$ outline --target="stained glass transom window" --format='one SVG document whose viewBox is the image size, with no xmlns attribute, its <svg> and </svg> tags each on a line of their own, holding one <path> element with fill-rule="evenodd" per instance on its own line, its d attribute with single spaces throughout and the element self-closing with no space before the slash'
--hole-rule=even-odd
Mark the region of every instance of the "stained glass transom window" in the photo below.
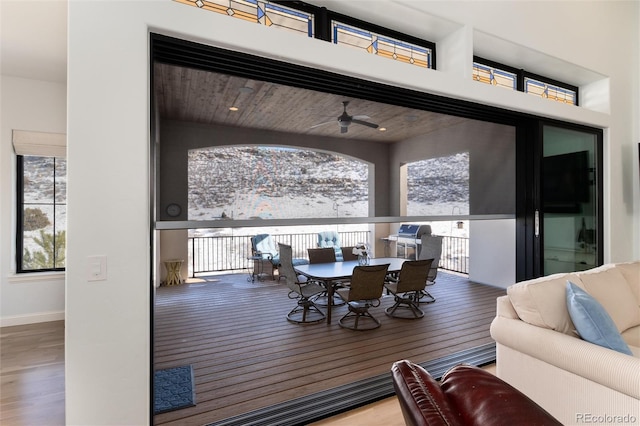
<svg viewBox="0 0 640 426">
<path fill-rule="evenodd" d="M 314 19 L 315 15 L 277 4 L 272 4 L 267 1 L 249 0 L 173 0 L 178 2 L 237 18 L 271 27 L 275 27 L 306 34 L 309 37 L 313 37 Z"/>
<path fill-rule="evenodd" d="M 517 90 L 517 74 L 476 62 L 473 62 L 473 79 L 483 83 L 505 88 L 512 90 Z"/>
<path fill-rule="evenodd" d="M 408 63 L 422 67 L 432 68 L 432 49 L 416 45 L 389 37 L 376 34 L 367 30 L 341 23 L 337 21 L 332 21 L 332 39 L 335 44 L 346 45 L 360 49 L 376 55 Z"/>
<path fill-rule="evenodd" d="M 572 90 L 561 87 L 541 81 L 526 77 L 525 76 L 524 85 L 524 92 L 529 94 L 564 103 L 576 104 L 576 92 Z"/>
</svg>

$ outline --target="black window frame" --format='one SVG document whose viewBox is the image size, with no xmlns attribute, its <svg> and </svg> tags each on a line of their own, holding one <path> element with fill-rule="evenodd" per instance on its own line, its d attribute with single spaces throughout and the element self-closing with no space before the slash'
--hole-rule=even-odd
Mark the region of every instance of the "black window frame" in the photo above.
<svg viewBox="0 0 640 426">
<path fill-rule="evenodd" d="M 436 43 L 409 35 L 405 33 L 355 18 L 329 10 L 324 7 L 319 7 L 311 5 L 301 1 L 293 1 L 271 0 L 272 3 L 279 4 L 294 9 L 313 14 L 314 16 L 314 38 L 333 43 L 332 36 L 332 21 L 338 21 L 353 26 L 384 36 L 418 46 L 431 49 L 432 67 L 427 69 L 436 70 Z"/>
<path fill-rule="evenodd" d="M 473 57 L 473 62 L 516 74 L 517 78 L 517 91 L 525 93 L 524 86 L 525 78 L 530 78 L 541 82 L 550 84 L 568 90 L 574 91 L 576 95 L 576 99 L 575 106 L 579 106 L 579 89 L 577 86 L 564 82 L 559 81 L 554 79 L 517 68 L 479 56 L 475 55 Z"/>
<path fill-rule="evenodd" d="M 522 73 L 523 74 L 522 78 L 523 92 L 524 90 L 524 82 L 525 78 L 529 78 L 565 89 L 570 90 L 575 92 L 576 96 L 575 106 L 579 106 L 579 87 L 563 82 L 547 77 L 543 76 L 523 70 Z"/>
<path fill-rule="evenodd" d="M 17 184 L 16 220 L 16 273 L 20 274 L 27 273 L 58 272 L 62 272 L 66 271 L 66 260 L 65 267 L 60 267 L 33 269 L 25 269 L 24 266 L 24 210 L 25 206 L 24 197 L 24 157 L 46 157 L 46 156 L 34 154 L 35 155 L 16 155 L 16 180 Z M 55 222 L 55 206 L 63 203 L 56 203 L 55 198 L 55 161 L 60 158 L 59 157 L 47 157 L 54 159 L 54 192 L 53 196 L 54 216 L 54 232 L 53 237 L 55 242 L 56 229 Z M 63 204 L 66 206 L 66 202 Z"/>
</svg>

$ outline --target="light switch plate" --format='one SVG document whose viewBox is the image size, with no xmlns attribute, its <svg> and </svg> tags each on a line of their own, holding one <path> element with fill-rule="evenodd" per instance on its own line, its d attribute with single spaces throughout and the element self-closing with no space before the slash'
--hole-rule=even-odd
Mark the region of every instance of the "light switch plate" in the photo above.
<svg viewBox="0 0 640 426">
<path fill-rule="evenodd" d="M 107 257 L 103 255 L 101 256 L 89 256 L 87 259 L 87 281 L 101 281 L 107 279 Z"/>
</svg>

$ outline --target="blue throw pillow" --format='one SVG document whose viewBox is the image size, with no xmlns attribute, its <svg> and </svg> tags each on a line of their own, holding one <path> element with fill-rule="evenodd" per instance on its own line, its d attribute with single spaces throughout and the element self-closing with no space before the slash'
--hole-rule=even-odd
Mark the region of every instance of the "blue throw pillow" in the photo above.
<svg viewBox="0 0 640 426">
<path fill-rule="evenodd" d="M 602 305 L 580 287 L 567 280 L 566 293 L 566 299 L 568 311 L 580 337 L 584 340 L 629 355 L 633 355 L 627 344 L 622 338 L 613 321 Z"/>
</svg>

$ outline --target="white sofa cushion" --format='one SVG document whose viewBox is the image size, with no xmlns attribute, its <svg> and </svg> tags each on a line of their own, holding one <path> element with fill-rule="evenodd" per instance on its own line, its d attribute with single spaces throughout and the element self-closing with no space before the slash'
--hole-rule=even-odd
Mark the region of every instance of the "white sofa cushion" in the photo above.
<svg viewBox="0 0 640 426">
<path fill-rule="evenodd" d="M 635 296 L 637 304 L 640 305 L 640 261 L 634 261 L 636 262 L 619 263 L 614 266 L 620 271 L 625 278 Z"/>
<path fill-rule="evenodd" d="M 517 283 L 507 288 L 507 294 L 520 319 L 530 324 L 553 330 L 576 337 L 575 327 L 570 317 L 566 303 L 566 281 L 568 280 L 580 286 L 581 282 L 579 276 L 575 274 L 561 273 Z"/>
<path fill-rule="evenodd" d="M 594 270 L 578 273 L 584 289 L 600 303 L 611 317 L 620 333 L 632 327 L 640 325 L 640 308 L 630 284 L 629 284 L 621 271 L 618 267 L 601 270 Z"/>
<path fill-rule="evenodd" d="M 637 357 L 640 352 L 640 324 L 639 326 L 633 327 L 622 332 L 621 335 L 623 339 L 630 347 Z M 634 347 L 638 348 L 639 352 L 634 352 Z"/>
</svg>

